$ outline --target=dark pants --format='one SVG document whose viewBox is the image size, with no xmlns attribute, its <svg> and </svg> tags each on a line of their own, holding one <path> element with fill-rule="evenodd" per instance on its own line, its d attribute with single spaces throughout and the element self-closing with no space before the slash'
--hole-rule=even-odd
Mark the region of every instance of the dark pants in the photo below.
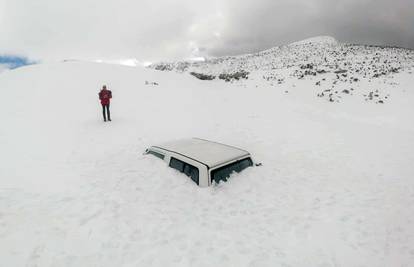
<svg viewBox="0 0 414 267">
<path fill-rule="evenodd" d="M 109 121 L 111 121 L 110 114 L 109 106 L 110 106 L 109 104 L 105 105 L 102 104 L 103 114 L 104 121 L 108 120 L 107 119 L 107 117 Z"/>
</svg>

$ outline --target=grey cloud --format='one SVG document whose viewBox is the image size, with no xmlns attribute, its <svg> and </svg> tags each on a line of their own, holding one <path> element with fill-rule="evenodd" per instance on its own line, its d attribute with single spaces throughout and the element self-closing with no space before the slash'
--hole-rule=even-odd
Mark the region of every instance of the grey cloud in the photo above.
<svg viewBox="0 0 414 267">
<path fill-rule="evenodd" d="M 414 17 L 412 13 L 414 9 L 414 1 L 409 0 L 387 1 L 389 0 L 341 1 L 318 0 L 314 1 L 274 1 L 270 0 L 254 1 L 234 1 L 227 1 L 228 25 L 221 44 L 210 47 L 213 54 L 222 55 L 231 53 L 236 54 L 245 51 L 250 52 L 288 43 L 317 35 L 331 35 L 344 42 L 370 44 L 393 45 L 414 48 Z"/>
<path fill-rule="evenodd" d="M 200 55 L 223 55 L 253 52 L 317 35 L 331 35 L 343 42 L 394 45 L 414 48 L 414 17 L 412 13 L 414 9 L 414 0 L 343 0 L 339 1 L 323 0 L 212 0 L 208 1 L 196 0 L 116 0 L 105 1 L 91 0 L 39 0 L 35 1 L 17 0 L 0 0 L 0 54 L 9 53 L 21 54 L 37 59 L 52 60 L 68 58 L 93 59 L 137 58 L 141 60 L 155 60 L 183 58 Z"/>
</svg>

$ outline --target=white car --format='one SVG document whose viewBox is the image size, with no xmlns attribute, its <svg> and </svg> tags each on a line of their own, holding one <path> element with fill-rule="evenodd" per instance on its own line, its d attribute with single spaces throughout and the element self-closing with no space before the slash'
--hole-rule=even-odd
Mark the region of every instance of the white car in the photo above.
<svg viewBox="0 0 414 267">
<path fill-rule="evenodd" d="M 221 181 L 226 181 L 232 172 L 240 172 L 249 167 L 253 166 L 253 162 L 250 153 L 244 150 L 231 146 L 197 138 L 191 138 L 167 143 L 157 146 L 152 146 L 145 151 L 145 154 L 151 154 L 165 161 L 171 167 L 189 176 L 195 183 L 201 187 L 207 187 L 213 184 L 214 180 L 217 184 Z"/>
</svg>

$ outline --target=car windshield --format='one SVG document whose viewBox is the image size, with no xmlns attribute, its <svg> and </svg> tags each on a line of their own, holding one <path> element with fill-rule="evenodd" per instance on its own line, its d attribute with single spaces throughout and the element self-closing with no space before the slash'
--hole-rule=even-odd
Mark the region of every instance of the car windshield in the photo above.
<svg viewBox="0 0 414 267">
<path fill-rule="evenodd" d="M 151 150 L 147 150 L 146 153 L 149 154 L 153 155 L 161 159 L 164 159 L 165 156 L 162 154 Z"/>
<path fill-rule="evenodd" d="M 252 158 L 246 158 L 229 164 L 214 170 L 211 173 L 211 182 L 221 183 L 219 182 L 222 181 L 226 182 L 228 177 L 230 177 L 231 173 L 236 172 L 240 172 L 249 167 L 254 165 L 251 159 Z"/>
</svg>

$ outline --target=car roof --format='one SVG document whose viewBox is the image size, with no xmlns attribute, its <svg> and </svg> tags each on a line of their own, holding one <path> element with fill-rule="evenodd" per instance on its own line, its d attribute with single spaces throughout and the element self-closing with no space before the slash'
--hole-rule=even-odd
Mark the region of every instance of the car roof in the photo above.
<svg viewBox="0 0 414 267">
<path fill-rule="evenodd" d="M 155 148 L 159 148 L 168 151 L 176 153 L 186 157 L 197 161 L 211 168 L 225 163 L 231 161 L 250 155 L 249 152 L 232 146 L 198 138 L 191 138 L 189 139 L 183 139 L 175 141 L 162 144 L 158 146 L 152 146 Z"/>
</svg>

